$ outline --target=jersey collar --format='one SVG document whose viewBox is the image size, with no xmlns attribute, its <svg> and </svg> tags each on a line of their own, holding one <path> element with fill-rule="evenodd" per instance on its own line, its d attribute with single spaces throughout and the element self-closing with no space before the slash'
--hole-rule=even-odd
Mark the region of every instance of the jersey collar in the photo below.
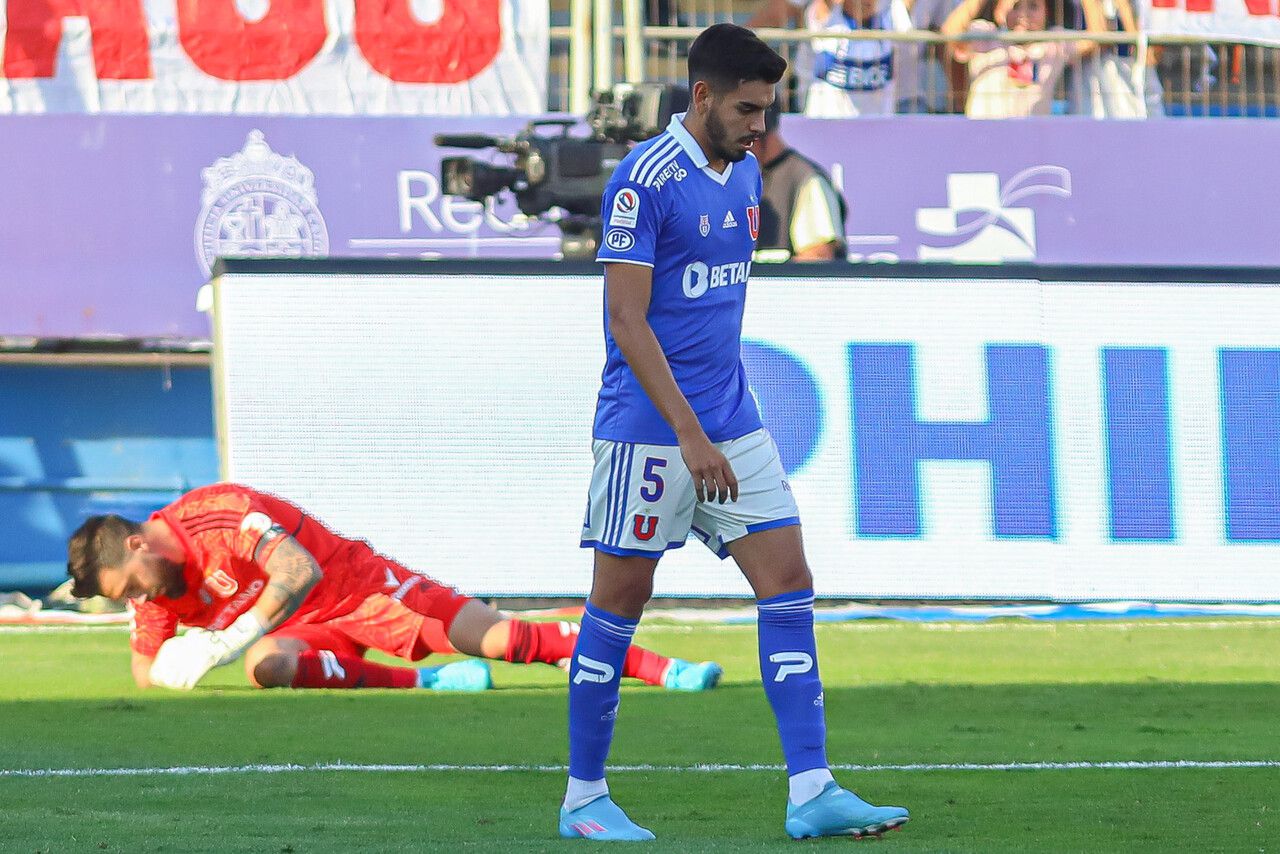
<svg viewBox="0 0 1280 854">
<path fill-rule="evenodd" d="M 719 184 L 723 186 L 727 184 L 734 166 L 732 162 L 727 162 L 724 172 L 720 173 L 709 167 L 709 160 L 696 140 L 687 130 L 683 124 L 683 120 L 687 113 L 679 113 L 672 116 L 667 130 L 676 140 L 696 167 Z"/>
</svg>

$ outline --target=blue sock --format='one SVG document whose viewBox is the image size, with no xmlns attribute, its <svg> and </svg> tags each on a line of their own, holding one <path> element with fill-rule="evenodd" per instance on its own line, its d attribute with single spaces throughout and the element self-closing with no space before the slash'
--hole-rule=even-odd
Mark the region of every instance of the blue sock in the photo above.
<svg viewBox="0 0 1280 854">
<path fill-rule="evenodd" d="M 614 615 L 587 603 L 569 672 L 569 776 L 580 781 L 603 780 L 605 763 L 611 744 L 619 700 L 619 687 L 625 658 L 638 622 Z"/>
<path fill-rule="evenodd" d="M 758 601 L 758 636 L 761 672 L 766 695 L 774 712 L 789 775 L 827 767 L 825 748 L 826 733 L 822 686 L 818 669 L 813 614 L 814 591 L 806 589 Z"/>
</svg>

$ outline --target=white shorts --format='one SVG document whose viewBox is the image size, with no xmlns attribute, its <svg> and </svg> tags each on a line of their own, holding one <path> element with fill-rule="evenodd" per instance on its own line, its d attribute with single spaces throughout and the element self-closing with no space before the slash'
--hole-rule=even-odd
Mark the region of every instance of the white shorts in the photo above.
<svg viewBox="0 0 1280 854">
<path fill-rule="evenodd" d="M 776 446 L 768 431 L 761 429 L 740 438 L 715 444 L 725 455 L 739 482 L 739 496 L 736 502 L 697 501 L 691 476 L 683 461 L 678 446 L 638 444 L 597 439 L 593 445 L 595 463 L 580 545 L 615 555 L 657 557 L 669 549 L 683 547 L 691 531 L 721 559 L 730 556 L 725 544 L 761 530 L 799 524 L 799 515 Z"/>
</svg>

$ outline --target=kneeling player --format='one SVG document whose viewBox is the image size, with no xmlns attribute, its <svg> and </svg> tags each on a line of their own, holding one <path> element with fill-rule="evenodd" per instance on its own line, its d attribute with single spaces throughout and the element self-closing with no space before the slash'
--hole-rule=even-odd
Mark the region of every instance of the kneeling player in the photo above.
<svg viewBox="0 0 1280 854">
<path fill-rule="evenodd" d="M 139 524 L 117 516 L 92 516 L 70 537 L 68 567 L 76 597 L 102 596 L 133 601 L 135 618 L 131 640 L 133 676 L 138 685 L 190 689 L 211 669 L 243 656 L 250 681 L 260 687 L 333 688 L 379 687 L 477 691 L 491 686 L 487 663 L 474 660 L 420 669 L 390 666 L 364 660 L 371 648 L 415 662 L 432 653 L 461 653 L 512 662 L 560 664 L 572 655 L 577 627 L 567 623 L 533 623 L 514 619 L 377 554 L 366 542 L 344 539 L 287 501 L 236 484 L 221 484 L 195 489 Z M 722 671 L 714 662 L 690 663 L 637 648 L 625 661 L 623 675 L 679 691 L 714 687 Z M 178 622 L 197 628 L 175 637 Z"/>
</svg>

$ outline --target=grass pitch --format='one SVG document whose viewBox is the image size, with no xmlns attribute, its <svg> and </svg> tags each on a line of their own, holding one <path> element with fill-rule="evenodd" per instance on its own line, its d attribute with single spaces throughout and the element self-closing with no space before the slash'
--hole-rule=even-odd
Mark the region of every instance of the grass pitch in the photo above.
<svg viewBox="0 0 1280 854">
<path fill-rule="evenodd" d="M 681 695 L 644 687 L 625 688 L 612 763 L 630 768 L 610 775 L 615 798 L 659 838 L 643 851 L 795 851 L 851 845 L 906 852 L 1280 851 L 1280 621 L 1185 620 L 1152 622 L 941 624 L 859 623 L 818 627 L 832 763 L 874 767 L 836 772 L 839 780 L 874 801 L 907 805 L 913 821 L 879 841 L 790 842 L 783 833 L 784 773 L 752 766 L 779 766 L 780 750 L 757 674 L 754 627 L 717 628 L 648 623 L 638 639 L 667 654 L 723 662 L 726 683 L 709 694 Z M 135 690 L 128 675 L 127 636 L 119 630 L 30 632 L 0 632 L 0 851 L 226 851 L 561 851 L 592 846 L 554 836 L 566 758 L 564 674 L 549 667 L 494 666 L 499 690 L 468 696 L 401 691 L 253 691 L 236 665 L 216 672 L 191 694 Z M 1171 761 L 1229 763 L 1222 767 L 1149 767 Z M 85 776 L 84 769 L 135 769 L 144 773 Z M 446 766 L 445 770 L 367 768 L 374 765 Z M 349 770 L 261 766 L 361 765 Z M 1077 763 L 1086 767 L 1036 768 L 1035 763 Z M 986 766 L 1020 763 L 1014 771 Z"/>
</svg>

